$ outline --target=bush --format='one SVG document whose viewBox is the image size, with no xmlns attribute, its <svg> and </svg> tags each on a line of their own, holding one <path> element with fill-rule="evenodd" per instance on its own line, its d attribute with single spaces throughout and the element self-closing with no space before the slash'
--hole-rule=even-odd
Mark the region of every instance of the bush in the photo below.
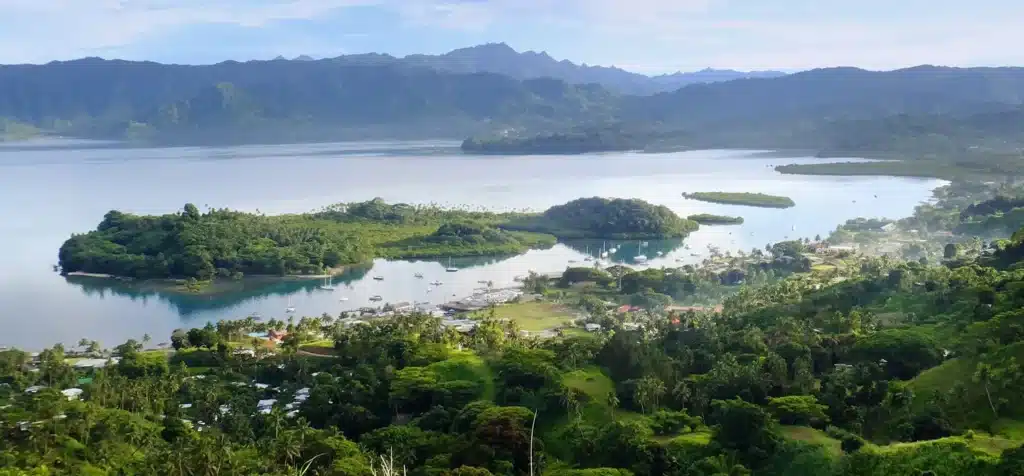
<svg viewBox="0 0 1024 476">
<path fill-rule="evenodd" d="M 857 451 L 863 447 L 866 443 L 864 439 L 857 435 L 849 431 L 833 426 L 826 427 L 826 434 L 831 437 L 840 441 L 842 451 L 846 453 L 852 453 Z"/>
<path fill-rule="evenodd" d="M 662 410 L 656 412 L 649 417 L 649 425 L 656 435 L 663 436 L 676 434 L 686 430 L 692 431 L 703 423 L 700 417 L 692 417 L 684 411 L 668 411 Z"/>
</svg>

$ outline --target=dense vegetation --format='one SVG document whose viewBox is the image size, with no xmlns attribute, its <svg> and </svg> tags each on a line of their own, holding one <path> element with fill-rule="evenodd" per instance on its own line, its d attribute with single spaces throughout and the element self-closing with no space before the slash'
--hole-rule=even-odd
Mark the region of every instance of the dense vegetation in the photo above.
<svg viewBox="0 0 1024 476">
<path fill-rule="evenodd" d="M 683 192 L 683 197 L 689 199 L 722 204 L 739 205 L 769 208 L 789 208 L 795 206 L 793 200 L 787 197 L 757 193 L 735 192 L 699 192 L 687 193 Z"/>
<path fill-rule="evenodd" d="M 617 127 L 605 127 L 603 128 L 586 128 L 582 130 L 564 133 L 544 134 L 526 137 L 507 136 L 491 139 L 467 138 L 460 147 L 464 152 L 479 154 L 578 154 L 591 152 L 640 150 L 644 148 L 647 138 L 639 135 L 629 133 Z"/>
<path fill-rule="evenodd" d="M 474 331 L 458 332 L 422 315 L 402 315 L 357 325 L 346 315 L 260 323 L 251 319 L 174 332 L 170 340 L 175 351 L 141 351 L 142 344 L 132 340 L 112 350 L 121 360 L 102 370 L 75 370 L 62 347 L 50 348 L 34 359 L 18 351 L 0 352 L 0 453 L 6 474 L 314 474 L 367 475 L 382 472 L 380 456 L 413 474 L 682 475 L 730 474 L 843 476 L 1008 475 L 1024 470 L 1021 428 L 1024 373 L 1020 368 L 1024 271 L 1016 268 L 1024 254 L 1024 234 L 997 244 L 998 253 L 934 265 L 879 258 L 857 258 L 847 269 L 824 273 L 803 273 L 757 287 L 741 285 L 718 313 L 665 307 L 691 293 L 705 277 L 685 270 L 568 269 L 556 284 L 531 275 L 523 285 L 549 298 L 580 306 L 586 322 L 600 324 L 604 332 L 539 339 L 523 336 L 515 322 L 482 317 Z M 803 243 L 794 241 L 769 246 L 764 259 L 782 263 L 807 253 Z M 279 347 L 245 336 L 269 328 L 288 332 Z M 100 345 L 83 340 L 81 355 L 104 355 Z M 995 211 L 1000 204 L 977 204 L 972 211 Z M 68 398 L 59 390 L 81 388 L 82 394 Z M 463 229 L 453 225 L 440 235 L 459 235 Z M 634 306 L 624 313 L 609 311 L 624 303 Z M 878 224 L 866 221 L 852 226 L 873 230 Z"/>
<path fill-rule="evenodd" d="M 565 204 L 552 207 L 539 216 L 517 217 L 502 226 L 508 229 L 529 231 L 554 235 L 560 238 L 637 239 L 652 239 L 682 237 L 698 228 L 698 223 L 681 218 L 665 206 L 656 206 L 641 200 L 631 199 L 609 199 L 594 197 L 574 200 Z"/>
<path fill-rule="evenodd" d="M 742 224 L 745 220 L 741 217 L 726 216 L 711 214 L 696 214 L 686 217 L 690 220 L 702 225 L 733 225 Z"/>
<path fill-rule="evenodd" d="M 287 275 L 292 274 L 322 274 L 340 266 L 362 262 L 377 256 L 391 258 L 490 255 L 522 252 L 529 248 L 554 245 L 554 237 L 501 230 L 494 226 L 514 216 L 387 203 L 377 199 L 367 202 L 348 204 L 309 214 L 272 216 L 224 210 L 210 210 L 203 213 L 190 203 L 179 213 L 157 216 L 137 216 L 114 211 L 107 213 L 95 231 L 72 237 L 63 244 L 59 253 L 59 264 L 64 273 L 85 272 L 137 278 L 192 278 L 204 280 L 216 277 L 239 279 L 245 274 Z"/>
</svg>

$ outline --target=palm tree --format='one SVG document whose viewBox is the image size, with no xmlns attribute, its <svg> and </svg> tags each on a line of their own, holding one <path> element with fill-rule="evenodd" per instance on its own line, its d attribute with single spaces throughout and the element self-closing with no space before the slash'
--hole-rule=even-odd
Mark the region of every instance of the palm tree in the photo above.
<svg viewBox="0 0 1024 476">
<path fill-rule="evenodd" d="M 383 455 L 379 455 L 380 464 L 379 468 L 371 465 L 370 471 L 373 476 L 398 476 L 400 475 L 405 476 L 407 473 L 405 466 L 402 466 L 401 473 L 399 473 L 397 468 L 395 467 L 393 459 L 393 450 L 389 448 L 389 455 L 387 459 Z"/>
</svg>

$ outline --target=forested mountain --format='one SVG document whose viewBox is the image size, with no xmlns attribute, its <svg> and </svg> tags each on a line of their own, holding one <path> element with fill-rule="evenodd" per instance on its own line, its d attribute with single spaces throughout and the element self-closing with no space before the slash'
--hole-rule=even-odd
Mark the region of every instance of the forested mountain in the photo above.
<svg viewBox="0 0 1024 476">
<path fill-rule="evenodd" d="M 411 66 L 382 54 L 330 60 L 278 60 L 196 66 L 105 60 L 93 58 L 39 65 L 0 66 L 0 118 L 18 127 L 31 126 L 67 135 L 95 138 L 127 138 L 182 142 L 276 142 L 351 139 L 373 136 L 394 138 L 433 137 L 461 138 L 514 131 L 516 137 L 617 123 L 675 138 L 673 145 L 702 146 L 835 148 L 825 139 L 848 129 L 879 128 L 884 135 L 892 124 L 856 124 L 848 121 L 870 121 L 901 115 L 936 117 L 924 120 L 936 128 L 974 115 L 982 127 L 1011 127 L 996 114 L 1010 114 L 1024 102 L 1024 68 L 945 68 L 926 66 L 887 72 L 874 72 L 850 68 L 821 69 L 782 77 L 690 85 L 676 91 L 647 97 L 619 95 L 596 84 L 576 85 L 555 78 L 518 80 L 501 74 L 444 72 L 435 67 Z"/>
<path fill-rule="evenodd" d="M 396 135 L 409 133 L 437 137 L 458 137 L 485 128 L 592 120 L 613 114 L 618 99 L 598 86 L 573 86 L 550 78 L 522 81 L 489 73 L 463 74 L 441 73 L 430 69 L 392 65 L 351 65 L 328 61 L 279 61 L 227 62 L 206 66 L 166 65 L 148 62 L 110 61 L 94 58 L 65 62 L 0 67 L 0 116 L 73 135 L 98 137 L 147 136 L 159 131 L 161 135 L 214 136 L 243 132 L 251 137 L 282 136 L 290 131 L 311 132 L 336 138 L 354 130 L 386 127 Z"/>
<path fill-rule="evenodd" d="M 744 78 L 766 78 L 782 76 L 786 74 L 778 71 L 758 71 L 748 72 L 706 69 L 702 71 L 651 76 L 630 72 L 616 67 L 596 66 L 577 64 L 567 60 L 556 60 L 544 52 L 527 51 L 518 52 L 505 43 L 492 43 L 465 48 L 457 49 L 443 55 L 413 55 L 405 57 L 401 61 L 447 71 L 467 73 L 476 72 L 491 72 L 519 79 L 529 79 L 547 77 L 559 79 L 572 84 L 598 84 L 607 89 L 621 94 L 646 95 L 671 91 L 690 84 L 718 82 Z"/>
<path fill-rule="evenodd" d="M 729 123 L 776 124 L 780 121 L 811 121 L 876 118 L 900 114 L 943 114 L 962 115 L 996 111 L 1024 104 L 1024 68 L 954 68 L 930 66 L 919 66 L 895 71 L 870 71 L 854 68 L 832 68 L 812 70 L 778 78 L 740 80 L 721 83 L 693 85 L 671 92 L 648 97 L 635 98 L 627 103 L 622 116 L 629 118 L 660 121 L 688 125 L 703 125 Z"/>
</svg>

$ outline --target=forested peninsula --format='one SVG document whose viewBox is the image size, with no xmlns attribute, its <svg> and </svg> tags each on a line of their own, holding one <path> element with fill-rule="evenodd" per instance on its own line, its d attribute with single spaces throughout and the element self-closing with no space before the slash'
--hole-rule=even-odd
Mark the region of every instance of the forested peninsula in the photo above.
<svg viewBox="0 0 1024 476">
<path fill-rule="evenodd" d="M 108 212 L 94 231 L 73 236 L 60 247 L 58 264 L 63 273 L 85 273 L 141 279 L 184 278 L 207 280 L 215 277 L 239 279 L 247 275 L 319 275 L 331 273 L 340 267 L 379 258 L 406 259 L 513 254 L 554 245 L 559 238 L 647 238 L 678 237 L 696 229 L 696 223 L 679 218 L 669 209 L 634 200 L 608 200 L 595 198 L 578 200 L 552 208 L 542 214 L 484 212 L 390 203 L 377 199 L 365 202 L 336 205 L 316 212 L 275 216 L 216 209 L 201 212 L 195 205 L 187 204 L 180 213 L 144 217 L 115 211 Z"/>
<path fill-rule="evenodd" d="M 474 138 L 466 139 L 461 145 L 462 152 L 477 154 L 579 154 L 593 152 L 641 150 L 646 144 L 646 136 L 609 128 L 611 129 L 590 129 L 563 133 L 543 134 L 525 137 L 507 136 L 480 139 Z"/>
<path fill-rule="evenodd" d="M 686 217 L 690 220 L 696 222 L 701 225 L 738 225 L 744 223 L 744 219 L 740 217 L 727 216 L 711 214 L 697 214 Z"/>
</svg>

